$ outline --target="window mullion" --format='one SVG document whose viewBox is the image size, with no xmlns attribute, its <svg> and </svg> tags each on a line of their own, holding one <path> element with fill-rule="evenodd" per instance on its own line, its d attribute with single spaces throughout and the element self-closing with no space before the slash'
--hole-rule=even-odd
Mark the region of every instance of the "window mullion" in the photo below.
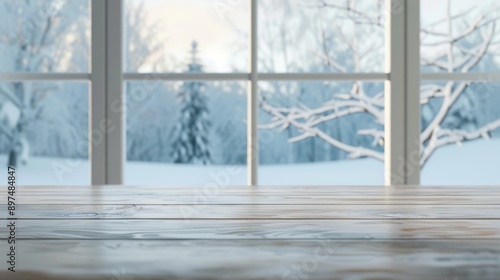
<svg viewBox="0 0 500 280">
<path fill-rule="evenodd" d="M 404 96 L 405 90 L 405 17 L 406 1 L 392 0 L 387 0 L 386 6 L 388 11 L 386 30 L 386 70 L 390 75 L 390 80 L 386 81 L 385 90 L 385 135 L 384 139 L 385 151 L 385 185 L 396 185 L 405 184 L 406 179 L 406 175 L 402 166 L 405 161 L 405 131 L 404 127 L 405 123 L 404 119 L 405 111 L 405 100 Z"/>
<path fill-rule="evenodd" d="M 406 98 L 405 134 L 406 133 L 405 139 L 406 143 L 405 155 L 406 161 L 406 179 L 405 184 L 410 185 L 419 185 L 420 183 L 420 101 L 420 0 L 407 1 L 406 16 L 406 30 L 405 34 L 406 40 L 406 88 L 405 92 Z"/>
<path fill-rule="evenodd" d="M 103 122 L 106 118 L 106 1 L 98 0 L 92 0 L 91 7 L 92 7 L 91 32 L 91 51 L 92 55 L 91 64 L 91 91 L 89 103 L 90 105 L 89 123 L 91 124 L 89 134 L 90 147 L 91 181 L 92 185 L 102 185 L 106 184 L 106 129 Z"/>
<path fill-rule="evenodd" d="M 90 133 L 91 149 L 91 167 L 92 185 L 123 184 L 123 169 L 125 157 L 124 116 L 125 112 L 124 99 L 122 89 L 123 85 L 122 70 L 122 0 L 92 0 L 92 69 L 91 117 L 91 129 Z"/>
<path fill-rule="evenodd" d="M 415 0 L 409 1 L 387 0 L 387 6 L 389 10 L 386 38 L 387 55 L 386 64 L 387 70 L 390 74 L 390 80 L 386 82 L 385 109 L 385 185 L 419 185 L 420 163 L 419 157 L 420 118 L 419 89 L 420 77 L 419 54 L 419 1 Z"/>
<path fill-rule="evenodd" d="M 253 186 L 257 185 L 258 181 L 257 171 L 258 169 L 258 115 L 258 100 L 257 96 L 258 92 L 258 71 L 257 67 L 258 57 L 258 45 L 257 41 L 258 37 L 258 22 L 257 24 L 258 16 L 258 0 L 250 0 L 251 12 L 250 19 L 251 23 L 250 24 L 251 28 L 250 33 L 250 61 L 249 65 L 250 81 L 248 93 L 247 116 L 248 121 L 247 128 L 247 153 L 248 185 Z"/>
<path fill-rule="evenodd" d="M 107 126 L 106 149 L 106 175 L 107 179 L 106 184 L 123 184 L 123 171 L 125 160 L 125 123 L 124 125 L 126 110 L 123 92 L 123 55 L 122 34 L 123 0 L 107 0 L 106 51 L 107 56 L 106 59 L 106 80 L 107 84 L 106 97 L 106 118 L 108 122 Z"/>
</svg>

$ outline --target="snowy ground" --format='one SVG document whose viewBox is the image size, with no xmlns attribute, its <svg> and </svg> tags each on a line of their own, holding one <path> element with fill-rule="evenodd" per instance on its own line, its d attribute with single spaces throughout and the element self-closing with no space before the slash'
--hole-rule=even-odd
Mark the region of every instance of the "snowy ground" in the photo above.
<svg viewBox="0 0 500 280">
<path fill-rule="evenodd" d="M 478 141 L 464 144 L 460 147 L 450 146 L 438 150 L 422 172 L 422 185 L 500 185 L 500 177 L 498 173 L 500 165 L 500 139 L 486 141 Z M 323 163 L 280 165 L 264 165 L 259 168 L 260 185 L 383 185 L 383 164 L 377 161 L 369 159 Z M 207 184 L 215 184 L 224 186 L 239 185 L 246 185 L 246 170 L 244 166 L 213 166 L 207 167 L 135 162 L 127 162 L 126 167 L 125 183 L 129 185 L 165 185 L 192 186 L 203 186 Z M 31 158 L 27 166 L 18 167 L 18 185 L 90 185 L 90 174 L 88 161 L 70 161 L 65 159 L 51 158 Z M 6 156 L 0 156 L 0 166 L 6 166 Z M 6 181 L 6 176 L 0 176 L 1 180 Z"/>
</svg>

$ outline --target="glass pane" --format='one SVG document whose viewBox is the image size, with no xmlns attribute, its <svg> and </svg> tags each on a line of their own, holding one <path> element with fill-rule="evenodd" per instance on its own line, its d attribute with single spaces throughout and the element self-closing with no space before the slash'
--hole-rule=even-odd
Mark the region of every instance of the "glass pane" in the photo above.
<svg viewBox="0 0 500 280">
<path fill-rule="evenodd" d="M 0 83 L 0 165 L 5 167 L 9 165 L 17 168 L 17 184 L 22 185 L 90 185 L 90 178 L 88 136 L 89 88 L 87 83 L 50 82 L 36 83 L 29 82 L 21 83 Z"/>
<path fill-rule="evenodd" d="M 337 83 L 329 82 L 261 82 L 259 86 L 260 97 L 259 134 L 259 184 L 266 185 L 384 185 L 383 143 L 384 103 L 383 95 L 384 87 L 382 83 L 350 82 Z"/>
<path fill-rule="evenodd" d="M 422 174 L 422 184 L 427 185 L 500 185 L 500 179 L 498 172 L 500 149 L 500 112 L 498 108 L 500 104 L 500 84 L 496 83 L 451 81 L 447 82 L 427 82 L 422 84 L 421 91 L 421 107 L 422 129 L 421 140 L 423 149 L 421 158 Z"/>
<path fill-rule="evenodd" d="M 496 0 L 478 0 L 474 1 L 466 0 L 437 1 L 432 0 L 421 0 L 421 68 L 423 72 L 485 72 L 500 70 L 500 39 L 498 28 L 500 21 L 500 3 Z"/>
<path fill-rule="evenodd" d="M 246 82 L 205 82 L 195 81 L 175 82 L 150 81 L 146 82 L 129 82 L 126 89 L 127 103 L 127 158 L 125 184 L 164 184 L 180 186 L 204 186 L 208 184 L 216 184 L 221 187 L 232 185 L 246 185 Z"/>
<path fill-rule="evenodd" d="M 276 0 L 272 1 L 259 1 L 259 72 L 268 72 L 384 72 L 384 55 L 385 41 L 384 37 L 385 25 L 385 1 L 377 0 L 337 1 L 309 0 Z"/>
<path fill-rule="evenodd" d="M 1 0 L 0 5 L 0 72 L 80 72 L 89 73 L 90 35 L 89 0 L 39 0 L 35 1 Z"/>
<path fill-rule="evenodd" d="M 126 20 L 124 40 L 126 48 L 126 72 L 183 72 L 185 63 L 190 60 L 191 47 L 194 41 L 197 45 L 199 58 L 206 72 L 247 72 L 248 51 L 249 15 L 248 1 L 164 0 L 126 0 L 125 15 Z"/>
</svg>

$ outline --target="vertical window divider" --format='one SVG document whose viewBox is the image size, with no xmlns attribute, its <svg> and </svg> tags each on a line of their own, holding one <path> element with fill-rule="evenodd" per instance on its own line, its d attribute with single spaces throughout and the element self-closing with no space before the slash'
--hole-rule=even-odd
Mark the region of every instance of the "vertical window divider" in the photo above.
<svg viewBox="0 0 500 280">
<path fill-rule="evenodd" d="M 406 106 L 406 110 L 405 120 L 406 118 L 405 131 L 406 135 L 405 139 L 406 143 L 405 156 L 407 164 L 405 185 L 420 185 L 420 121 L 420 54 L 420 0 L 411 0 L 407 2 L 406 15 L 406 30 L 405 34 L 406 46 Z"/>
<path fill-rule="evenodd" d="M 249 65 L 250 79 L 248 94 L 247 109 L 247 160 L 248 182 L 248 186 L 254 186 L 258 184 L 258 21 L 258 0 L 250 0 L 251 11 L 250 18 L 251 23 L 250 24 L 251 28 L 250 33 L 250 61 Z"/>
<path fill-rule="evenodd" d="M 126 110 L 125 101 L 123 93 L 123 42 L 122 38 L 123 14 L 123 0 L 107 0 L 107 23 L 106 27 L 107 33 L 106 39 L 107 67 L 106 115 L 107 122 L 106 141 L 106 158 L 107 184 L 117 185 L 118 184 L 123 184 L 123 170 L 126 159 L 125 152 L 125 122 Z"/>
<path fill-rule="evenodd" d="M 89 123 L 91 124 L 89 128 L 89 155 L 91 170 L 91 185 L 106 185 L 106 132 L 102 121 L 106 119 L 106 40 L 106 1 L 98 0 L 92 0 L 91 5 L 91 91 L 89 102 L 90 106 Z"/>
<path fill-rule="evenodd" d="M 92 0 L 92 69 L 91 120 L 90 137 L 91 145 L 91 169 L 92 185 L 123 184 L 123 169 L 125 158 L 125 136 L 124 132 L 125 106 L 123 92 L 123 72 L 122 20 L 122 0 Z"/>
<path fill-rule="evenodd" d="M 385 185 L 418 185 L 420 173 L 420 140 L 420 111 L 419 94 L 420 74 L 419 53 L 420 49 L 419 40 L 419 0 L 387 0 L 386 4 L 388 8 L 388 21 L 386 33 L 386 70 L 390 75 L 390 80 L 386 81 L 385 92 Z"/>
</svg>

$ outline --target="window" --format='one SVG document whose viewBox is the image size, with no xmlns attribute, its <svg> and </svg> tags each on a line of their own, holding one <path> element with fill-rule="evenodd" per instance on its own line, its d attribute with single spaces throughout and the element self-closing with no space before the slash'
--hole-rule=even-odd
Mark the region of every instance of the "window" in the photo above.
<svg viewBox="0 0 500 280">
<path fill-rule="evenodd" d="M 181 186 L 193 186 L 202 185 L 214 180 L 221 169 L 231 169 L 231 175 L 227 184 L 234 185 L 245 185 L 247 181 L 246 176 L 246 109 L 247 105 L 246 82 L 222 81 L 187 81 L 169 82 L 157 81 L 158 84 L 146 91 L 141 82 L 129 82 L 126 87 L 127 109 L 127 163 L 125 167 L 125 184 L 165 184 Z"/>
<path fill-rule="evenodd" d="M 27 1 L 1 0 L 0 5 L 0 58 L 0 164 L 4 166 L 16 166 L 20 185 L 86 185 L 90 184 L 89 147 L 89 93 L 90 23 L 89 0 L 59 1 Z"/>
<path fill-rule="evenodd" d="M 360 185 L 409 184 L 416 185 L 497 184 L 493 169 L 497 164 L 493 154 L 499 150 L 500 116 L 497 112 L 499 82 L 500 42 L 497 31 L 500 15 L 497 1 L 432 0 L 360 0 L 334 1 L 312 0 L 247 0 L 243 1 L 167 0 L 54 0 L 32 1 L 0 0 L 0 118 L 0 162 L 18 165 L 21 184 L 163 184 L 184 186 L 205 184 L 244 185 Z"/>
<path fill-rule="evenodd" d="M 248 71 L 248 34 L 250 18 L 248 1 L 229 1 L 231 5 L 230 10 L 215 1 L 193 0 L 178 1 L 174 0 L 124 0 L 124 41 L 127 72 L 139 72 L 143 73 L 154 72 L 182 73 L 186 71 L 192 42 L 196 41 L 198 48 L 199 63 L 203 66 L 203 71 L 209 73 L 243 73 Z"/>
<path fill-rule="evenodd" d="M 259 83 L 259 127 L 259 183 L 266 185 L 384 185 L 384 151 L 383 147 L 384 121 L 384 83 L 359 81 L 349 82 L 303 81 L 267 81 Z M 361 171 L 365 176 L 356 176 Z"/>
<path fill-rule="evenodd" d="M 421 34 L 421 69 L 424 74 L 421 85 L 421 149 L 422 185 L 494 185 L 500 182 L 495 174 L 496 156 L 500 150 L 500 143 L 498 137 L 500 130 L 500 116 L 497 108 L 500 101 L 498 79 L 487 72 L 498 71 L 500 64 L 499 50 L 500 44 L 497 27 L 500 22 L 500 15 L 497 1 L 484 0 L 475 2 L 456 0 L 439 2 L 422 0 Z"/>
<path fill-rule="evenodd" d="M 384 73 L 386 7 L 384 1 L 372 0 L 345 1 L 341 3 L 337 1 L 276 0 L 272 1 L 258 1 L 258 39 L 259 73 L 360 73 L 364 72 L 375 73 Z"/>
<path fill-rule="evenodd" d="M 264 185 L 275 184 L 364 184 L 383 185 L 384 84 L 385 24 L 385 4 L 377 1 L 360 1 L 348 11 L 346 7 L 334 5 L 322 6 L 320 2 L 298 0 L 256 1 L 253 10 L 248 1 L 211 2 L 202 0 L 178 1 L 143 1 L 129 0 L 125 2 L 125 20 L 124 35 L 127 69 L 125 80 L 139 78 L 148 73 L 157 79 L 139 103 L 132 100 L 134 91 L 145 91 L 140 81 L 129 82 L 125 90 L 127 102 L 127 158 L 125 182 L 130 184 L 147 183 L 155 184 L 198 185 L 212 182 L 218 171 L 230 168 L 241 171 L 227 179 L 229 185 L 242 185 L 249 179 Z M 258 135 L 255 145 L 251 145 L 252 161 L 247 166 L 247 136 Z M 346 173 L 347 169 L 362 170 L 368 174 L 362 178 Z M 256 99 L 248 102 L 247 86 L 252 87 Z M 298 110 L 293 122 L 287 122 L 290 110 Z M 357 22 L 354 12 L 364 13 L 363 22 Z M 254 66 L 249 71 L 248 57 L 253 59 Z M 248 123 L 256 130 L 247 134 Z M 319 131 L 321 136 L 309 135 L 312 131 Z M 366 106 L 358 106 L 356 102 L 367 102 Z M 330 22 L 339 22 L 332 29 Z M 364 76 L 357 74 L 363 72 L 371 73 Z M 254 74 L 258 76 L 254 81 L 250 76 Z M 192 79 L 193 74 L 202 80 Z M 250 25 L 252 15 L 254 25 Z"/>
</svg>

